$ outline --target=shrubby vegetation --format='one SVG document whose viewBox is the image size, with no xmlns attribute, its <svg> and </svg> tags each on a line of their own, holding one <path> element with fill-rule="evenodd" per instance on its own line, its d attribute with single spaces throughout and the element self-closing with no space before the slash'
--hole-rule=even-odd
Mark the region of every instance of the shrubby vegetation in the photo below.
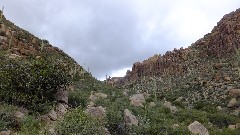
<svg viewBox="0 0 240 135">
<path fill-rule="evenodd" d="M 0 95 L 0 100 L 6 103 L 18 106 L 21 106 L 26 108 L 33 112 L 45 113 L 53 103 L 54 99 L 55 101 L 54 95 L 60 87 L 65 87 L 68 83 L 68 75 L 63 65 L 55 62 L 50 59 L 44 58 L 46 57 L 41 57 L 41 58 L 28 61 L 19 58 L 17 59 L 1 59 L 0 66 L 0 90 L 1 88 Z"/>
<path fill-rule="evenodd" d="M 84 112 L 83 111 L 81 108 L 77 108 L 70 111 L 67 113 L 65 115 L 63 120 L 58 122 L 56 126 L 56 133 L 59 135 L 75 134 L 88 135 L 104 135 L 104 130 L 101 121 L 97 119 L 90 116 Z"/>
</svg>

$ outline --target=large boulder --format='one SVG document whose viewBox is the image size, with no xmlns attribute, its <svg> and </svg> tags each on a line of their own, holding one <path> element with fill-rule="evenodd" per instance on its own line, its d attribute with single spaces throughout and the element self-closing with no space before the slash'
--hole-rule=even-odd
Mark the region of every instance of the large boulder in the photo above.
<svg viewBox="0 0 240 135">
<path fill-rule="evenodd" d="M 125 109 L 124 112 L 124 120 L 126 125 L 129 126 L 135 125 L 136 127 L 138 124 L 138 119 L 135 117 L 137 116 L 135 116 L 127 109 Z"/>
<path fill-rule="evenodd" d="M 105 116 L 106 109 L 101 106 L 97 107 L 90 107 L 86 109 L 86 112 L 90 114 L 92 116 L 99 118 L 104 118 Z"/>
<path fill-rule="evenodd" d="M 229 96 L 235 98 L 236 98 L 240 97 L 240 89 L 232 89 L 227 92 L 229 92 Z"/>
<path fill-rule="evenodd" d="M 1 135 L 11 135 L 11 131 L 9 130 L 5 131 L 1 131 L 0 134 Z"/>
<path fill-rule="evenodd" d="M 145 98 L 143 94 L 136 94 L 132 95 L 129 99 L 130 101 L 131 99 L 130 104 L 134 106 L 139 106 L 143 107 L 143 103 L 145 103 Z"/>
<path fill-rule="evenodd" d="M 56 111 L 52 109 L 48 114 L 48 116 L 51 120 L 56 121 L 58 119 L 57 112 Z"/>
<path fill-rule="evenodd" d="M 237 105 L 237 101 L 236 98 L 232 98 L 229 102 L 227 106 L 227 107 L 231 107 L 229 108 L 234 107 Z"/>
<path fill-rule="evenodd" d="M 65 103 L 68 104 L 68 90 L 67 92 L 64 88 L 60 88 L 55 95 L 54 95 L 57 101 L 61 103 Z"/>
<path fill-rule="evenodd" d="M 197 121 L 194 122 L 188 126 L 189 131 L 193 134 L 198 135 L 209 135 L 209 134 L 208 130 L 203 126 L 205 125 L 203 125 Z"/>
</svg>

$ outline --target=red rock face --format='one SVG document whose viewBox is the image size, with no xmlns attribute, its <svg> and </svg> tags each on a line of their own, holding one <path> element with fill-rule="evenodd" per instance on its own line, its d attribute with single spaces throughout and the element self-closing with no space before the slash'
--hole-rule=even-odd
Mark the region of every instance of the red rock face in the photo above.
<svg viewBox="0 0 240 135">
<path fill-rule="evenodd" d="M 132 71 L 128 72 L 124 79 L 125 81 L 134 80 L 140 78 L 144 76 L 174 76 L 184 74 L 189 71 L 187 69 L 196 67 L 204 72 L 205 68 L 197 59 L 202 59 L 207 57 L 211 57 L 217 59 L 225 58 L 230 57 L 235 54 L 236 50 L 240 48 L 240 8 L 234 12 L 228 14 L 224 16 L 222 20 L 217 23 L 217 26 L 214 27 L 211 33 L 207 34 L 201 39 L 197 41 L 188 48 L 184 49 L 182 48 L 178 49 L 174 49 L 173 51 L 166 52 L 164 56 L 156 55 L 142 62 L 137 62 L 133 64 Z"/>
</svg>

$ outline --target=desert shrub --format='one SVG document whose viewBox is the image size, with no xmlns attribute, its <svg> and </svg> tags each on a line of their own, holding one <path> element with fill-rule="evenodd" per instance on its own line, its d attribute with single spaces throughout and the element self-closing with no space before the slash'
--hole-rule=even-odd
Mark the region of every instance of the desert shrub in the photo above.
<svg viewBox="0 0 240 135">
<path fill-rule="evenodd" d="M 207 113 L 205 112 L 200 111 L 193 109 L 182 109 L 184 110 L 179 110 L 174 116 L 177 121 L 181 123 L 183 123 L 187 125 L 188 125 L 195 121 L 198 121 L 203 124 L 204 123 L 208 123 Z"/>
<path fill-rule="evenodd" d="M 217 111 L 217 110 L 216 106 L 208 102 L 200 101 L 198 102 L 196 102 L 193 108 L 199 110 L 205 111 L 211 113 L 216 113 Z"/>
<path fill-rule="evenodd" d="M 65 69 L 62 65 L 46 58 L 41 58 L 32 60 L 28 62 L 23 59 L 19 59 L 9 60 L 10 59 L 1 60 L 0 65 L 0 100 L 6 103 L 15 105 L 22 106 L 31 111 L 43 113 L 47 111 L 55 99 L 54 95 L 60 88 L 64 87 L 68 82 L 68 77 Z"/>
<path fill-rule="evenodd" d="M 184 106 L 183 102 L 179 101 L 173 101 L 173 103 L 172 101 L 173 105 L 183 108 L 185 108 L 185 104 Z"/>
<path fill-rule="evenodd" d="M 20 135 L 29 135 L 40 134 L 40 131 L 41 129 L 44 125 L 41 121 L 37 119 L 32 116 L 28 116 L 24 118 L 21 122 Z"/>
<path fill-rule="evenodd" d="M 71 91 L 70 93 L 69 91 L 68 101 L 69 105 L 74 108 L 81 106 L 83 108 L 87 107 L 88 97 L 89 97 L 89 93 L 82 91 Z"/>
<path fill-rule="evenodd" d="M 208 116 L 207 116 L 210 122 L 220 128 L 228 127 L 230 124 L 235 124 L 238 119 L 238 118 L 232 115 L 227 114 L 218 112 L 219 113 L 209 113 Z"/>
<path fill-rule="evenodd" d="M 1 103 L 0 108 L 0 131 L 10 129 L 15 129 L 15 130 L 19 129 L 19 123 L 16 118 L 15 119 L 14 113 L 16 109 L 15 107 L 7 105 Z"/>
<path fill-rule="evenodd" d="M 56 126 L 56 133 L 59 135 L 77 134 L 86 135 L 100 135 L 104 134 L 103 126 L 102 125 L 101 121 L 98 120 L 85 113 L 81 108 L 77 108 L 73 110 L 66 113 L 63 120 L 58 122 Z"/>
</svg>

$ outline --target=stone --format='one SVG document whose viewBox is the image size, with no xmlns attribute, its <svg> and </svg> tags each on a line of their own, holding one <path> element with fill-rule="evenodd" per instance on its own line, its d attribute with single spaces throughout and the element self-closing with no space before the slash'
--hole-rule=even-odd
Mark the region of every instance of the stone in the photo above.
<svg viewBox="0 0 240 135">
<path fill-rule="evenodd" d="M 149 105 L 151 107 L 155 107 L 157 105 L 153 102 L 150 102 Z"/>
<path fill-rule="evenodd" d="M 175 124 L 171 127 L 174 129 L 178 128 L 180 126 L 177 124 Z"/>
<path fill-rule="evenodd" d="M 92 116 L 99 118 L 104 118 L 105 116 L 106 109 L 101 106 L 97 107 L 91 107 L 86 109 L 86 112 L 90 114 Z"/>
<path fill-rule="evenodd" d="M 232 97 L 236 98 L 240 97 L 240 89 L 232 89 L 230 90 L 229 91 L 229 96 Z"/>
<path fill-rule="evenodd" d="M 178 98 L 174 101 L 178 102 L 181 102 L 183 99 L 182 95 L 181 97 Z"/>
<path fill-rule="evenodd" d="M 165 107 L 169 109 L 171 109 L 169 110 L 173 113 L 177 112 L 177 110 L 176 106 L 172 106 L 171 103 L 172 102 L 165 101 L 164 106 Z"/>
<path fill-rule="evenodd" d="M 68 104 L 68 91 L 64 90 L 64 88 L 60 88 L 54 96 L 56 97 L 57 101 L 61 103 L 65 103 Z"/>
<path fill-rule="evenodd" d="M 57 114 L 60 115 L 64 115 L 67 111 L 68 105 L 67 105 L 63 103 L 58 103 L 56 107 Z"/>
<path fill-rule="evenodd" d="M 217 106 L 217 110 L 220 111 L 222 111 L 223 110 L 221 106 Z"/>
<path fill-rule="evenodd" d="M 111 135 L 111 134 L 107 128 L 104 128 L 105 134 L 106 135 Z"/>
<path fill-rule="evenodd" d="M 94 106 L 96 104 L 92 101 L 89 102 L 87 107 L 89 108 Z"/>
<path fill-rule="evenodd" d="M 107 95 L 102 93 L 94 93 L 94 97 L 95 96 L 98 98 L 107 98 Z"/>
<path fill-rule="evenodd" d="M 48 114 L 48 116 L 51 120 L 56 121 L 58 117 L 57 118 L 57 114 L 55 110 L 51 110 Z"/>
<path fill-rule="evenodd" d="M 25 116 L 25 114 L 19 111 L 16 111 L 15 113 L 15 117 L 19 119 L 23 119 Z"/>
<path fill-rule="evenodd" d="M 96 96 L 91 94 L 89 98 L 92 102 L 93 101 L 97 100 L 97 97 Z"/>
<path fill-rule="evenodd" d="M 128 99 L 133 100 L 140 100 L 141 102 L 145 102 L 145 98 L 143 94 L 135 94 L 133 95 Z"/>
<path fill-rule="evenodd" d="M 139 107 L 144 107 L 141 101 L 139 100 L 132 100 L 130 103 L 130 105 L 138 107 L 141 106 Z"/>
<path fill-rule="evenodd" d="M 239 129 L 240 127 L 240 123 L 237 123 L 236 125 L 236 129 Z"/>
<path fill-rule="evenodd" d="M 228 128 L 232 130 L 235 130 L 236 129 L 236 125 L 229 125 Z"/>
<path fill-rule="evenodd" d="M 52 127 L 51 126 L 48 130 L 48 134 L 51 135 L 57 135 L 57 134 L 54 128 Z"/>
<path fill-rule="evenodd" d="M 236 98 L 232 98 L 229 102 L 227 106 L 227 107 L 232 108 L 230 107 L 235 107 L 235 106 L 237 102 Z"/>
<path fill-rule="evenodd" d="M 11 135 L 11 131 L 9 130 L 5 131 L 1 131 L 0 134 L 1 135 Z"/>
<path fill-rule="evenodd" d="M 196 135 L 209 135 L 209 134 L 208 130 L 203 126 L 205 125 L 203 125 L 197 121 L 194 121 L 193 123 L 188 126 L 189 131 L 192 133 Z"/>
<path fill-rule="evenodd" d="M 124 120 L 126 125 L 129 126 L 135 125 L 136 127 L 138 124 L 138 119 L 135 117 L 137 116 L 135 116 L 127 109 L 125 109 L 124 112 Z"/>
</svg>

